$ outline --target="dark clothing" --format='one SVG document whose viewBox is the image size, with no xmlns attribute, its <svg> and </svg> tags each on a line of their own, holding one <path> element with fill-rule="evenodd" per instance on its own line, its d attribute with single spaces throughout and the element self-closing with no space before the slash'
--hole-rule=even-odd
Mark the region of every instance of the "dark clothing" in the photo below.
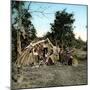
<svg viewBox="0 0 90 90">
<path fill-rule="evenodd" d="M 43 51 L 43 57 L 45 57 L 45 54 L 49 53 L 48 52 L 48 48 L 44 48 Z"/>
<path fill-rule="evenodd" d="M 53 65 L 54 64 L 51 58 L 50 59 L 49 57 L 48 62 L 45 63 L 48 65 Z"/>
<path fill-rule="evenodd" d="M 68 65 L 72 65 L 72 59 L 71 57 L 68 61 Z"/>
</svg>

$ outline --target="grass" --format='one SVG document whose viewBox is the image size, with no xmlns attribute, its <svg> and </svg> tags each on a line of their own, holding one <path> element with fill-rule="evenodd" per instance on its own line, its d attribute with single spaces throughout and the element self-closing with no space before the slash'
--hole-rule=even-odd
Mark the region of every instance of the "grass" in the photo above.
<svg viewBox="0 0 90 90">
<path fill-rule="evenodd" d="M 86 60 L 87 58 L 87 52 L 85 51 L 83 51 L 79 49 L 77 51 L 76 49 L 73 55 L 76 59 L 81 60 Z"/>
<path fill-rule="evenodd" d="M 20 76 L 23 76 L 23 79 L 21 83 L 19 83 L 12 81 L 13 82 L 12 87 L 13 88 L 30 88 L 45 87 L 53 87 L 64 86 L 79 85 L 86 85 L 87 83 L 87 61 L 85 57 L 86 57 L 85 54 L 86 56 L 86 52 L 78 50 L 76 51 L 75 51 L 74 55 L 76 55 L 78 60 L 79 61 L 78 66 L 73 66 L 63 65 L 59 63 L 57 63 L 54 65 L 48 66 L 44 65 L 39 67 L 31 67 L 29 66 L 23 67 L 22 72 L 24 73 Z"/>
</svg>

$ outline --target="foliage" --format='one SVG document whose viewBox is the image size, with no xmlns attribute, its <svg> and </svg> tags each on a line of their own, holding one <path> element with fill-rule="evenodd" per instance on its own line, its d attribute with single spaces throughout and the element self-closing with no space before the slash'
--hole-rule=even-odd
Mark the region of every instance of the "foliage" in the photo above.
<svg viewBox="0 0 90 90">
<path fill-rule="evenodd" d="M 87 51 L 87 40 L 86 42 L 84 41 L 79 37 L 79 38 L 75 40 L 75 48 L 80 49 L 84 50 L 82 51 Z"/>
<path fill-rule="evenodd" d="M 12 6 L 11 4 L 12 8 L 11 12 L 12 14 L 12 55 L 13 58 L 11 58 L 15 61 L 15 59 L 17 58 L 13 59 L 14 57 L 18 57 L 16 56 L 17 52 L 17 46 L 16 48 L 17 44 L 17 32 L 18 34 L 17 30 L 18 31 L 22 34 L 20 36 L 21 43 L 21 47 L 22 49 L 26 47 L 30 42 L 32 40 L 35 38 L 36 38 L 36 28 L 35 30 L 34 26 L 31 21 L 32 17 L 30 12 L 28 12 L 28 8 L 26 8 L 25 4 L 26 6 L 26 2 L 18 1 L 12 1 Z M 24 34 L 25 38 L 23 36 L 23 32 L 24 30 Z M 23 27 L 23 31 L 22 30 Z"/>
<path fill-rule="evenodd" d="M 51 42 L 52 40 L 54 44 L 57 45 L 57 44 L 61 47 L 72 46 L 75 39 L 73 32 L 73 24 L 75 20 L 73 17 L 74 15 L 71 13 L 67 13 L 65 8 L 63 11 L 57 11 L 55 15 L 55 18 L 54 23 L 51 23 L 51 32 L 48 32 L 46 35 L 47 38 L 48 36 L 51 40 Z"/>
</svg>

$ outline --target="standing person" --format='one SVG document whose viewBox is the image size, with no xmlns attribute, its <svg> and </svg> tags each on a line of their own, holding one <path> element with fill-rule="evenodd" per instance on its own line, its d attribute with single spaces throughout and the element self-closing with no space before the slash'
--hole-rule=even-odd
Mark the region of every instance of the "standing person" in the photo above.
<svg viewBox="0 0 90 90">
<path fill-rule="evenodd" d="M 61 47 L 57 46 L 57 50 L 58 56 L 58 60 L 60 60 L 60 48 Z"/>
<path fill-rule="evenodd" d="M 48 52 L 47 42 L 43 43 L 43 57 L 44 61 L 46 61 L 46 57 Z"/>
<path fill-rule="evenodd" d="M 62 64 L 64 61 L 64 52 L 63 48 L 61 48 L 59 54 L 59 59 Z"/>
<path fill-rule="evenodd" d="M 43 47 L 42 44 L 39 44 L 38 46 L 38 50 L 39 60 L 42 60 L 42 56 L 44 55 L 42 55 L 43 51 Z"/>
<path fill-rule="evenodd" d="M 37 47 L 34 47 L 33 51 L 34 59 L 34 65 L 37 65 L 39 62 L 38 56 Z"/>
<path fill-rule="evenodd" d="M 72 54 L 73 50 L 71 50 L 68 48 L 66 52 L 66 62 L 68 65 L 72 65 L 72 58 L 73 60 Z"/>
<path fill-rule="evenodd" d="M 47 54 L 46 62 L 44 62 L 48 65 L 53 65 L 54 64 L 53 55 L 53 48 L 50 53 Z"/>
<path fill-rule="evenodd" d="M 47 54 L 48 50 L 47 41 L 45 41 L 45 43 L 43 45 L 45 54 Z"/>
</svg>

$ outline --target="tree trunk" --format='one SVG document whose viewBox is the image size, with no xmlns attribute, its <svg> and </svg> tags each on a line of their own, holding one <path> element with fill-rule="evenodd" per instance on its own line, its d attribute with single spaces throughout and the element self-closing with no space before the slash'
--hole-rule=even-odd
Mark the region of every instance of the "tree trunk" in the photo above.
<svg viewBox="0 0 90 90">
<path fill-rule="evenodd" d="M 20 31 L 17 30 L 17 59 L 21 54 L 21 44 L 20 35 L 21 35 Z"/>
</svg>

